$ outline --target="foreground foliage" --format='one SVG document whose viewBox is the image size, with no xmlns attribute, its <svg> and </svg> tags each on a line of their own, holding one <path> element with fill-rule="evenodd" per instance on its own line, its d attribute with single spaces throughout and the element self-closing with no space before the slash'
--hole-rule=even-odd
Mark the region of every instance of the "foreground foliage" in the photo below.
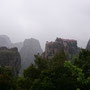
<svg viewBox="0 0 90 90">
<path fill-rule="evenodd" d="M 90 90 L 90 72 L 89 74 L 90 66 L 90 52 L 86 50 L 82 50 L 77 58 L 78 59 L 75 59 L 73 64 L 68 60 L 64 52 L 64 51 L 55 55 L 52 59 L 47 59 L 43 58 L 39 55 L 35 55 L 35 64 L 31 64 L 24 72 L 22 76 L 23 77 L 19 77 L 15 78 L 11 77 L 11 74 L 7 73 L 5 73 L 8 77 L 9 78 L 5 77 L 7 78 L 4 77 L 4 73 L 2 73 L 3 69 L 1 67 L 0 69 L 0 90 L 4 87 L 1 86 L 6 86 L 7 88 L 2 89 L 5 90 Z M 1 82 L 5 80 L 8 80 L 4 82 Z M 2 74 L 3 77 L 1 77 Z M 5 70 L 4 72 L 6 72 Z"/>
</svg>

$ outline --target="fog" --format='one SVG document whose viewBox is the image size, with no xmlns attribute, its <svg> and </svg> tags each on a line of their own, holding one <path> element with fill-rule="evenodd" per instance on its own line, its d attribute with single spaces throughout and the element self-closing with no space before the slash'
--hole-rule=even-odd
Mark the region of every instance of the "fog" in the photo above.
<svg viewBox="0 0 90 90">
<path fill-rule="evenodd" d="M 0 34 L 8 35 L 11 38 L 12 42 L 17 42 L 22 41 L 26 38 L 31 38 L 31 37 L 35 38 L 39 40 L 43 49 L 44 49 L 45 43 L 46 41 L 50 41 L 55 40 L 56 37 L 67 38 L 74 39 L 78 40 L 78 45 L 81 47 L 85 47 L 86 44 L 90 37 L 90 0 L 0 0 Z"/>
</svg>

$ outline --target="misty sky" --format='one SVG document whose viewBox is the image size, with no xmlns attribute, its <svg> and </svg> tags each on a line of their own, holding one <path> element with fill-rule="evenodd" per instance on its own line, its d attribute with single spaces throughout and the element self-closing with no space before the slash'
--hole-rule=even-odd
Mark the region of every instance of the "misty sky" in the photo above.
<svg viewBox="0 0 90 90">
<path fill-rule="evenodd" d="M 89 39 L 90 37 L 90 0 L 0 0 L 0 34 L 8 35 L 11 39 L 13 42 L 17 42 L 22 41 L 26 38 L 30 38 L 32 37 L 38 39 L 41 43 L 43 49 L 45 45 L 44 45 L 46 41 L 56 40 L 55 39 L 56 37 L 69 38 L 75 39 L 78 40 L 80 46 L 84 47 Z"/>
</svg>

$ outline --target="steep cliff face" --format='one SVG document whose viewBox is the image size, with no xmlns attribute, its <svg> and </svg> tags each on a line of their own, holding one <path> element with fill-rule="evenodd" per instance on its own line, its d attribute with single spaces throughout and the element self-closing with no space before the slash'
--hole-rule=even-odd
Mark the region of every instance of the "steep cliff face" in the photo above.
<svg viewBox="0 0 90 90">
<path fill-rule="evenodd" d="M 46 46 L 44 54 L 44 57 L 51 57 L 56 53 L 61 52 L 59 51 L 64 50 L 66 54 L 67 53 L 68 53 L 72 55 L 73 55 L 79 52 L 80 49 L 77 47 L 77 42 L 78 41 L 74 40 L 67 39 L 58 38 L 54 41 L 56 42 L 48 42 L 47 41 Z"/>
<path fill-rule="evenodd" d="M 23 44 L 23 46 L 20 51 L 20 53 L 22 61 L 21 64 L 22 62 L 22 70 L 26 68 L 31 64 L 29 63 L 34 63 L 34 55 L 38 53 L 40 53 L 41 55 L 42 51 L 39 41 L 35 39 L 31 38 L 32 39 L 26 39 Z"/>
<path fill-rule="evenodd" d="M 29 63 L 34 63 L 34 55 L 38 53 L 42 54 L 41 53 L 43 52 L 40 45 L 39 41 L 35 39 L 31 38 L 32 39 L 27 39 L 23 42 L 16 43 L 12 43 L 8 36 L 4 35 L 0 35 L 0 47 L 4 47 L 11 48 L 17 47 L 21 57 L 22 70 L 26 68 L 31 64 Z M 10 52 L 12 50 L 7 49 L 6 51 L 5 49 L 5 52 L 8 51 Z M 6 64 L 12 63 L 10 62 L 6 61 L 9 62 Z"/>
<path fill-rule="evenodd" d="M 13 71 L 13 74 L 16 75 L 18 74 L 21 67 L 21 58 L 19 53 L 18 52 L 17 48 L 13 48 L 9 49 L 5 47 L 1 47 L 0 50 L 0 66 L 11 67 Z"/>
<path fill-rule="evenodd" d="M 89 40 L 87 45 L 86 48 L 86 49 L 90 51 L 90 40 Z"/>
</svg>

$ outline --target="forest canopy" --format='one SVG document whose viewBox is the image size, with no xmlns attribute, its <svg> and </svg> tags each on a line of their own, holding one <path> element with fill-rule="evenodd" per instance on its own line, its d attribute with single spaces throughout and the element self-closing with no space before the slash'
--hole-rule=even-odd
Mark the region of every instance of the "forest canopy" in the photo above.
<svg viewBox="0 0 90 90">
<path fill-rule="evenodd" d="M 0 90 L 89 90 L 90 88 L 90 51 L 85 50 L 81 50 L 81 51 L 73 60 L 73 64 L 69 59 L 68 61 L 67 55 L 65 55 L 64 51 L 61 52 L 56 54 L 50 59 L 41 57 L 38 53 L 38 55 L 35 55 L 35 64 L 31 64 L 26 70 L 25 69 L 22 76 L 20 76 L 14 77 L 10 72 L 12 71 L 8 68 L 4 67 L 0 67 Z"/>
</svg>

